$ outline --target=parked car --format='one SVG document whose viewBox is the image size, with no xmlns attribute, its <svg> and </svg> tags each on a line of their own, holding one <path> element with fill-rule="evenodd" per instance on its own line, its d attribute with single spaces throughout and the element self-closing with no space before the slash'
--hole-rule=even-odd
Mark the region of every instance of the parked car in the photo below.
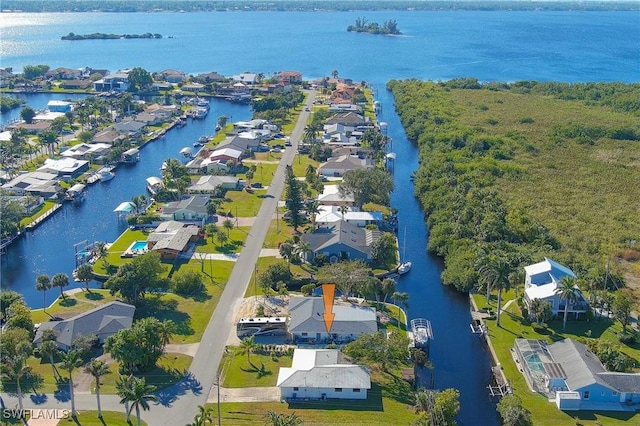
<svg viewBox="0 0 640 426">
<path fill-rule="evenodd" d="M 251 184 L 251 187 L 256 188 L 262 188 L 263 186 L 264 185 L 260 182 L 255 182 Z"/>
</svg>

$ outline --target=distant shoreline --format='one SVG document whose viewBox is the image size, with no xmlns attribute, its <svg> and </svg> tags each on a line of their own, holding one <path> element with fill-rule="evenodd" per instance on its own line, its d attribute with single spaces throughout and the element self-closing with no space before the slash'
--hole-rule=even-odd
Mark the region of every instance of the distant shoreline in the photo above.
<svg viewBox="0 0 640 426">
<path fill-rule="evenodd" d="M 112 39 L 116 40 L 125 39 L 161 39 L 163 35 L 157 34 L 148 33 L 142 34 L 117 34 L 95 33 L 82 35 L 71 33 L 67 35 L 61 37 L 61 40 L 68 40 L 72 41 L 83 40 L 107 40 Z"/>
<path fill-rule="evenodd" d="M 62 0 L 51 2 L 37 2 L 26 0 L 5 0 L 2 5 L 2 13 L 100 12 L 158 12 L 198 12 L 261 11 L 306 12 L 315 11 L 324 12 L 385 11 L 389 10 L 404 11 L 444 11 L 467 10 L 490 11 L 640 11 L 640 1 L 532 1 L 516 0 L 494 1 L 489 0 L 449 1 L 432 1 L 374 0 L 354 1 L 316 0 L 305 1 L 299 0 L 283 0 L 274 2 L 260 1 L 227 1 L 223 2 L 207 0 L 198 1 L 192 0 L 149 0 L 142 2 L 107 2 L 95 0 L 82 0 L 78 1 Z"/>
</svg>

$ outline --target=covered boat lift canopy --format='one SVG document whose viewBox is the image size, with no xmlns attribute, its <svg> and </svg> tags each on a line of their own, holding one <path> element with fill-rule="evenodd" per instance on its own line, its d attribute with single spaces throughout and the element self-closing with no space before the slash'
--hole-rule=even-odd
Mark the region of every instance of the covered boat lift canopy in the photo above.
<svg viewBox="0 0 640 426">
<path fill-rule="evenodd" d="M 136 208 L 135 204 L 129 201 L 121 203 L 116 209 L 112 210 L 119 215 L 119 216 L 123 214 L 128 214 L 132 212 Z"/>
</svg>

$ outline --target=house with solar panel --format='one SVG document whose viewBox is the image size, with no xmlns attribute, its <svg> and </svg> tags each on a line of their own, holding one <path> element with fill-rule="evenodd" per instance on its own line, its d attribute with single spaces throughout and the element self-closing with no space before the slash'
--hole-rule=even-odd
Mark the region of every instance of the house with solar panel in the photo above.
<svg viewBox="0 0 640 426">
<path fill-rule="evenodd" d="M 351 364 L 339 350 L 331 349 L 295 349 L 291 368 L 280 368 L 276 385 L 280 388 L 282 399 L 289 400 L 301 399 L 308 400 L 343 399 L 366 399 L 368 392 L 371 388 L 371 383 L 369 371 L 365 367 Z"/>
<path fill-rule="evenodd" d="M 633 412 L 640 409 L 640 373 L 608 372 L 599 359 L 586 345 L 571 339 L 566 339 L 547 345 L 545 341 L 530 339 L 516 339 L 513 350 L 514 358 L 531 389 L 554 401 L 559 409 L 565 411 L 591 410 L 596 411 L 628 411 Z"/>
</svg>

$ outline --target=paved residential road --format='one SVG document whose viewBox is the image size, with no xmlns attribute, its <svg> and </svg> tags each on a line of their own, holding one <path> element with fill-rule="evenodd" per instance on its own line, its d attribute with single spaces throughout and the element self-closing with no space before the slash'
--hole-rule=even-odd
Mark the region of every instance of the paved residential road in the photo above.
<svg viewBox="0 0 640 426">
<path fill-rule="evenodd" d="M 244 296 L 262 249 L 263 243 L 275 212 L 285 184 L 285 167 L 293 162 L 310 113 L 305 109 L 301 112 L 291 136 L 292 145 L 285 150 L 246 241 L 244 248 L 238 257 L 229 279 L 195 353 L 189 372 L 179 383 L 155 393 L 160 401 L 142 414 L 142 418 L 151 426 L 180 426 L 193 421 L 193 417 L 198 413 L 198 405 L 205 405 L 216 382 L 216 374 L 223 355 L 230 331 L 235 330 L 233 309 Z M 24 408 L 47 408 L 70 409 L 70 403 L 67 395 L 29 395 L 25 393 Z M 77 411 L 96 410 L 96 396 L 87 394 L 77 394 L 75 398 Z M 101 399 L 102 409 L 110 411 L 125 411 L 117 395 L 102 395 Z M 2 395 L 2 402 L 8 407 L 17 406 L 17 398 Z M 310 110 L 315 100 L 316 91 L 307 91 L 306 105 Z M 241 398 L 237 395 L 225 399 L 256 400 L 244 391 Z M 267 393 L 266 397 L 273 399 L 273 392 Z"/>
</svg>

